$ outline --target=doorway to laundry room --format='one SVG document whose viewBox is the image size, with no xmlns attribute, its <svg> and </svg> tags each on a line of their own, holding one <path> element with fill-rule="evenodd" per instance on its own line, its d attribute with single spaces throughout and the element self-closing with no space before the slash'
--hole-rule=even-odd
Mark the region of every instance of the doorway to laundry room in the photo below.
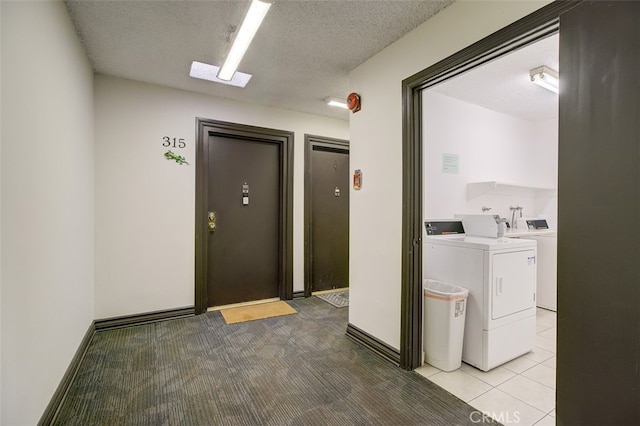
<svg viewBox="0 0 640 426">
<path fill-rule="evenodd" d="M 555 398 L 559 408 L 541 419 L 532 419 L 528 424 L 582 423 L 621 424 L 638 423 L 637 361 L 633 348 L 637 347 L 638 310 L 636 302 L 638 293 L 637 233 L 634 226 L 625 227 L 624 238 L 611 238 L 610 232 L 601 232 L 618 223 L 628 223 L 629 212 L 637 212 L 638 179 L 628 177 L 638 176 L 638 85 L 637 73 L 640 50 L 637 34 L 639 5 L 634 2 L 557 2 L 550 4 L 458 53 L 403 81 L 404 174 L 403 179 L 403 290 L 401 343 L 407 347 L 401 353 L 401 366 L 415 369 L 420 363 L 422 249 L 423 223 L 422 204 L 422 148 L 422 90 L 560 30 L 560 71 L 562 75 L 559 101 L 558 150 L 558 184 L 562 202 L 558 209 L 558 225 L 562 230 L 558 251 L 558 323 L 557 390 Z M 592 367 L 611 357 L 615 353 L 616 362 L 596 370 Z M 494 389 L 486 392 L 485 403 L 491 395 L 501 395 L 500 390 Z M 607 401 L 608 410 L 601 410 L 603 401 Z"/>
<path fill-rule="evenodd" d="M 486 371 L 478 367 L 473 347 L 476 341 L 469 323 L 465 327 L 465 347 L 460 368 L 450 373 L 426 364 L 416 370 L 435 383 L 479 409 L 491 408 L 492 412 L 517 412 L 527 419 L 553 419 L 555 402 L 556 305 L 558 136 L 558 94 L 533 84 L 532 79 L 543 67 L 557 77 L 559 38 L 557 32 L 453 78 L 422 91 L 423 163 L 423 215 L 425 222 L 436 219 L 475 218 L 483 215 L 504 225 L 504 231 L 493 235 L 492 242 L 501 236 L 533 241 L 536 247 L 534 291 L 517 297 L 522 303 L 516 307 L 510 300 L 508 309 L 518 311 L 507 326 L 507 317 L 494 317 L 501 322 L 501 334 L 509 327 L 519 330 L 512 336 L 497 336 L 490 325 L 477 329 L 488 336 L 487 341 L 476 345 L 489 356 L 503 359 Z M 525 289 L 518 275 L 513 275 L 510 288 L 505 277 L 500 277 L 499 298 L 470 291 L 467 307 L 468 320 L 476 321 L 485 312 L 491 317 L 488 304 L 504 299 L 509 289 L 519 292 Z M 434 278 L 437 273 L 428 262 L 430 236 L 425 236 L 423 278 Z M 469 273 L 474 268 L 457 260 L 456 267 Z M 466 283 L 456 282 L 451 284 L 467 287 Z M 529 406 L 522 408 L 522 400 Z"/>
</svg>

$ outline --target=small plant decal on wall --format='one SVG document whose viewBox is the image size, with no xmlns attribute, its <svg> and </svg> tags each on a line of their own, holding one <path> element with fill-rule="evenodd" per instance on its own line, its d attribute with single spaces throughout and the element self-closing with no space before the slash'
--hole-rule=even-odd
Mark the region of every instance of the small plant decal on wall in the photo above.
<svg viewBox="0 0 640 426">
<path fill-rule="evenodd" d="M 189 165 L 184 156 L 178 155 L 169 150 L 170 151 L 165 152 L 164 155 L 167 160 L 173 160 L 180 165 L 184 164 Z"/>
</svg>

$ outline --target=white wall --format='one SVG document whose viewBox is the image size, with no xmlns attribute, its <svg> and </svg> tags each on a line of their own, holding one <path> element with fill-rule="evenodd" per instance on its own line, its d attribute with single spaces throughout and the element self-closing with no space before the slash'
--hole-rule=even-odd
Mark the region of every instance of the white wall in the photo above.
<svg viewBox="0 0 640 426">
<path fill-rule="evenodd" d="M 348 121 L 328 118 L 239 102 L 104 76 L 97 76 L 95 81 L 96 145 L 96 271 L 95 308 L 96 318 L 105 318 L 194 305 L 195 151 L 196 117 L 206 118 L 295 132 L 294 168 L 294 292 L 304 289 L 303 250 L 304 133 L 349 140 Z M 163 136 L 186 139 L 186 148 L 172 150 L 185 157 L 190 164 L 180 166 L 164 158 Z"/>
<path fill-rule="evenodd" d="M 550 213 L 548 220 L 556 224 L 557 213 L 543 209 L 543 202 L 553 201 L 547 196 L 535 196 L 534 192 L 526 190 L 510 195 L 483 195 L 467 200 L 467 183 L 493 181 L 527 187 L 557 189 L 557 138 L 558 120 L 532 121 L 523 120 L 449 97 L 427 89 L 423 94 L 424 164 L 425 193 L 423 214 L 425 218 L 451 218 L 457 213 L 482 214 L 482 206 L 491 207 L 489 214 L 497 214 L 511 220 L 510 206 L 523 206 L 523 217 L 535 217 Z M 458 173 L 443 172 L 443 154 L 458 155 Z"/>
<path fill-rule="evenodd" d="M 402 105 L 401 81 L 545 5 L 547 0 L 507 2 L 471 1 L 456 2 L 434 17 L 354 70 L 350 75 L 350 90 L 357 92 L 362 96 L 362 109 L 350 118 L 350 160 L 352 169 L 362 169 L 363 185 L 360 191 L 353 191 L 350 197 L 350 323 L 397 349 L 400 345 L 400 323 L 402 215 Z"/>
<path fill-rule="evenodd" d="M 35 425 L 43 413 L 93 319 L 94 228 L 93 73 L 62 2 L 3 2 L 1 19 L 2 61 L 2 137 L 1 174 L 2 196 L 1 283 L 2 425 Z"/>
</svg>

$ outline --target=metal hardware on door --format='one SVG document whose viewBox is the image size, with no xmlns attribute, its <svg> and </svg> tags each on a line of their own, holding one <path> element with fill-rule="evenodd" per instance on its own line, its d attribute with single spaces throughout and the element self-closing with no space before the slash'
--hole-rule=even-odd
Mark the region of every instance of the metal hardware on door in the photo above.
<svg viewBox="0 0 640 426">
<path fill-rule="evenodd" d="M 215 232 L 216 228 L 216 213 L 214 212 L 208 212 L 208 230 L 211 232 Z"/>
<path fill-rule="evenodd" d="M 249 204 L 249 186 L 246 182 L 243 184 L 242 191 L 242 205 L 246 206 L 247 205 Z"/>
</svg>

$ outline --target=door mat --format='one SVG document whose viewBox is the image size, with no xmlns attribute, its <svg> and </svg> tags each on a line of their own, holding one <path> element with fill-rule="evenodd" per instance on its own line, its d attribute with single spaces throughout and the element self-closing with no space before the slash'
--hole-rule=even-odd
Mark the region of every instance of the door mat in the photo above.
<svg viewBox="0 0 640 426">
<path fill-rule="evenodd" d="M 278 302 L 273 302 L 225 309 L 219 310 L 227 324 L 232 324 L 280 316 L 294 314 L 298 312 L 284 301 L 276 301 Z"/>
<path fill-rule="evenodd" d="M 317 297 L 338 308 L 349 307 L 349 290 L 344 291 L 337 292 L 320 294 L 314 295 Z"/>
</svg>

